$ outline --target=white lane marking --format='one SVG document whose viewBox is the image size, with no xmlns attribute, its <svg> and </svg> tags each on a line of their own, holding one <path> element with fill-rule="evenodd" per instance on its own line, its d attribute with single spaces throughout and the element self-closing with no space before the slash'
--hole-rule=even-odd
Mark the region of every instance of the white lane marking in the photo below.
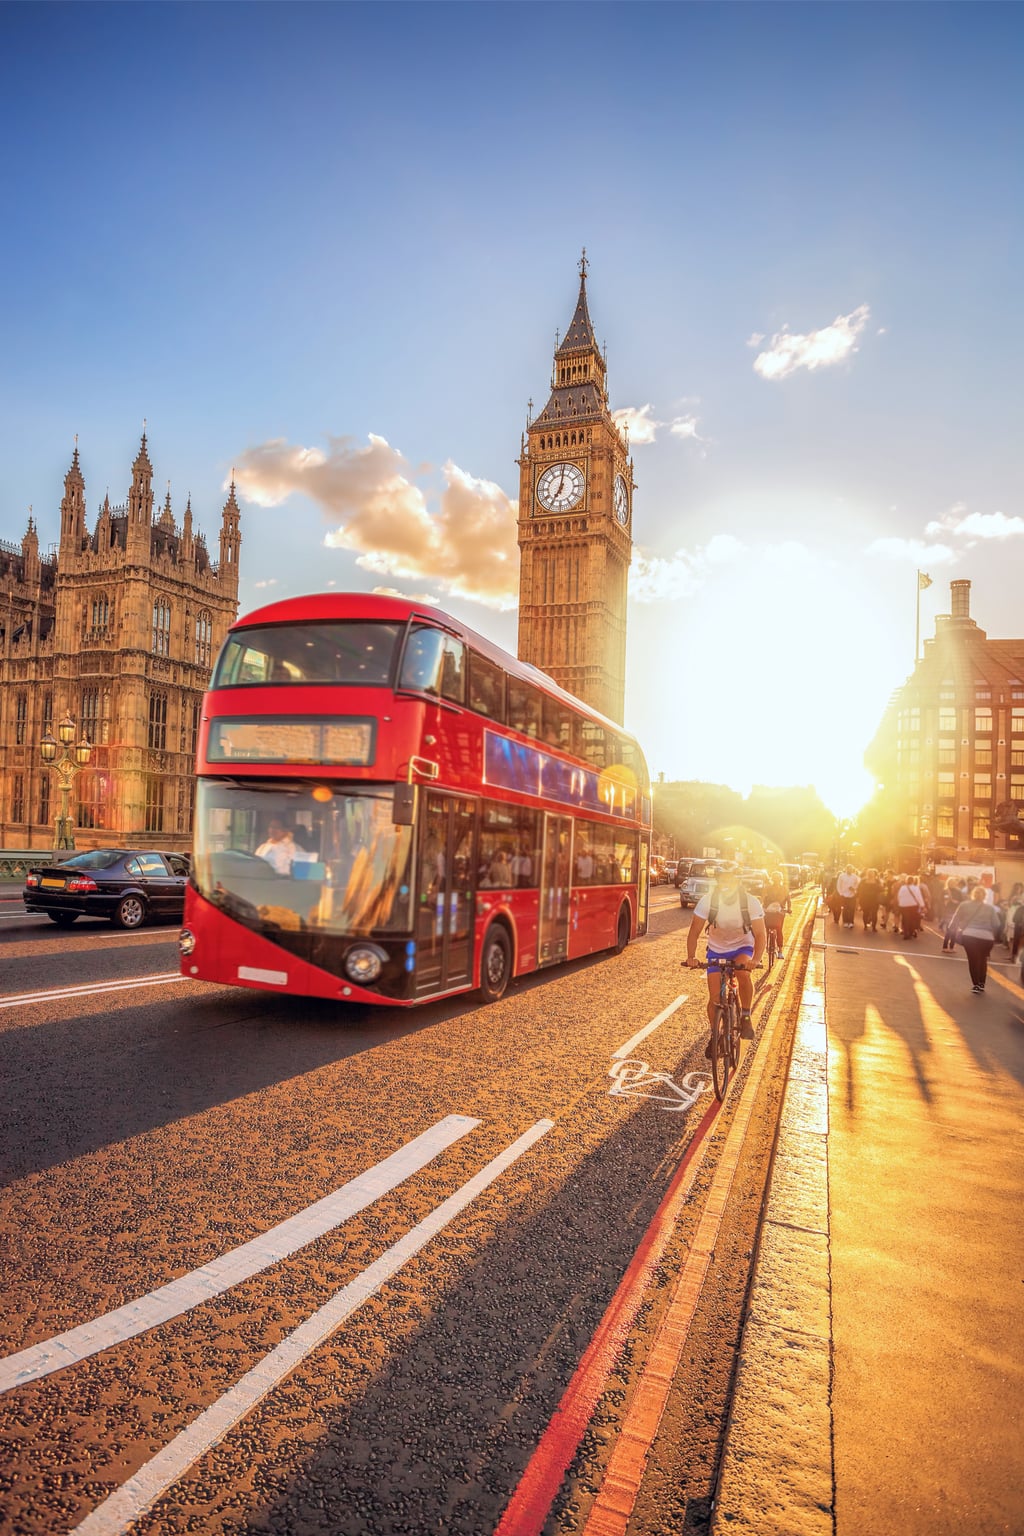
<svg viewBox="0 0 1024 1536">
<path fill-rule="evenodd" d="M 681 994 L 651 1021 L 612 1054 L 612 1060 L 622 1060 L 630 1056 L 635 1047 L 664 1022 L 687 1000 L 688 994 Z"/>
<path fill-rule="evenodd" d="M 648 1063 L 637 1059 L 619 1061 L 608 1071 L 614 1082 L 609 1091 L 611 1096 L 635 1095 L 659 1101 L 670 1111 L 682 1112 L 691 1108 L 702 1095 L 710 1091 L 711 1079 L 707 1072 L 693 1071 L 687 1074 L 681 1084 L 676 1084 L 668 1072 L 652 1071 Z M 652 1091 L 655 1087 L 668 1090 L 664 1092 Z"/>
<path fill-rule="evenodd" d="M 136 978 L 128 978 L 92 984 L 43 990 L 0 998 L 0 1008 L 29 1005 L 47 1001 L 106 994 L 110 992 L 132 990 L 138 987 L 164 985 L 184 980 L 180 973 L 176 971 L 169 973 L 159 973 Z"/>
<path fill-rule="evenodd" d="M 122 1536 L 157 1498 L 344 1322 L 361 1305 L 520 1156 L 553 1127 L 554 1122 L 543 1118 L 502 1152 L 289 1335 L 227 1392 L 75 1528 L 69 1536 Z"/>
<path fill-rule="evenodd" d="M 356 1178 L 256 1238 L 131 1303 L 34 1346 L 0 1360 L 0 1393 L 75 1363 L 186 1312 L 291 1255 L 363 1209 L 422 1168 L 462 1136 L 482 1122 L 464 1115 L 450 1115 Z"/>
</svg>

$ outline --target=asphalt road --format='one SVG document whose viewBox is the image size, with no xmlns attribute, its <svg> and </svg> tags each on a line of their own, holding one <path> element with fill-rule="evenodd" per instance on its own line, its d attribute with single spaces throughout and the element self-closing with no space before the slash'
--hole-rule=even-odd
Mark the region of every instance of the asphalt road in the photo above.
<svg viewBox="0 0 1024 1536">
<path fill-rule="evenodd" d="M 176 926 L 125 934 L 84 920 L 67 933 L 0 900 L 0 1529 L 17 1533 L 350 1533 L 495 1532 L 554 1436 L 567 1467 L 531 1515 L 505 1516 L 504 1536 L 585 1529 L 608 1453 L 688 1250 L 751 1056 L 721 1117 L 709 1121 L 701 976 L 678 969 L 686 922 L 674 890 L 656 889 L 650 935 L 626 949 L 525 979 L 489 1009 L 470 996 L 415 1010 L 340 1010 L 336 1005 L 187 982 L 177 977 Z M 792 957 L 762 993 L 780 1023 L 709 1273 L 629 1523 L 631 1533 L 706 1529 L 784 1063 Z M 557 1411 L 698 1135 L 703 1158 L 669 1243 L 653 1268 L 592 1408 L 571 1435 Z M 625 1058 L 649 1068 L 616 1076 Z"/>
</svg>

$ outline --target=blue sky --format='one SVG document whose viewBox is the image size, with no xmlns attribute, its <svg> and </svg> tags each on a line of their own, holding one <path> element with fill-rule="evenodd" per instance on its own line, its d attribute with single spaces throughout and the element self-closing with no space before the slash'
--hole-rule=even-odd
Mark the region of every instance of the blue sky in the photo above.
<svg viewBox="0 0 1024 1536">
<path fill-rule="evenodd" d="M 0 112 L 7 151 L 0 166 L 0 538 L 19 541 L 31 503 L 44 543 L 56 538 L 62 479 L 78 432 L 89 507 L 124 498 L 143 416 L 161 497 L 168 481 L 179 520 L 187 492 L 212 541 L 232 464 L 243 499 L 242 610 L 300 590 L 381 586 L 428 595 L 513 649 L 515 462 L 528 399 L 544 406 L 556 330 L 572 317 L 580 247 L 588 248 L 590 315 L 607 345 L 612 406 L 632 413 L 636 491 L 626 716 L 656 773 L 733 782 L 815 782 L 840 813 L 864 798 L 859 758 L 888 696 L 912 665 L 916 567 L 935 580 L 922 599 L 923 633 L 948 605 L 948 579 L 971 577 L 974 617 L 995 636 L 1022 633 L 1021 309 L 1023 8 L 1015 5 L 240 4 L 191 6 L 17 5 L 0 10 Z M 709 700 L 724 681 L 738 704 L 723 720 Z"/>
</svg>

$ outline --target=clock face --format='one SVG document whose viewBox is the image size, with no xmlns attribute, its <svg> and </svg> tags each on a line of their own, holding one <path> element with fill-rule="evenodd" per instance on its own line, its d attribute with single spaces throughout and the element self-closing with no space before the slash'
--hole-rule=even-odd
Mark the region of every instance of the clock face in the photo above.
<svg viewBox="0 0 1024 1536">
<path fill-rule="evenodd" d="M 544 471 L 537 481 L 536 493 L 538 502 L 548 511 L 565 511 L 577 505 L 583 497 L 585 482 L 582 470 L 574 464 L 564 462 L 554 464 Z"/>
<path fill-rule="evenodd" d="M 613 500 L 615 515 L 620 524 L 626 526 L 629 516 L 629 505 L 628 488 L 623 475 L 617 475 L 614 483 L 613 494 Z"/>
</svg>

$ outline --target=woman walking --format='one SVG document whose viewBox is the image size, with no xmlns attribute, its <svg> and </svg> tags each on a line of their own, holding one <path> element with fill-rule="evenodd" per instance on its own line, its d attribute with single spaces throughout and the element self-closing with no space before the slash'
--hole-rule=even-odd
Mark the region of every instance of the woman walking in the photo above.
<svg viewBox="0 0 1024 1536">
<path fill-rule="evenodd" d="M 953 918 L 959 905 L 967 898 L 967 885 L 957 876 L 953 875 L 947 879 L 943 893 L 944 909 L 940 925 L 943 932 L 942 952 L 952 952 L 955 947 L 955 941 L 952 935 Z"/>
<path fill-rule="evenodd" d="M 986 902 L 985 886 L 978 885 L 973 888 L 970 898 L 960 904 L 950 925 L 955 940 L 963 945 L 967 956 L 973 992 L 979 994 L 985 992 L 988 958 L 1001 929 L 1001 919 L 992 904 Z"/>
<path fill-rule="evenodd" d="M 882 889 L 877 870 L 872 868 L 867 870 L 858 888 L 857 895 L 862 915 L 865 932 L 876 932 L 880 899 L 881 899 Z"/>
</svg>

